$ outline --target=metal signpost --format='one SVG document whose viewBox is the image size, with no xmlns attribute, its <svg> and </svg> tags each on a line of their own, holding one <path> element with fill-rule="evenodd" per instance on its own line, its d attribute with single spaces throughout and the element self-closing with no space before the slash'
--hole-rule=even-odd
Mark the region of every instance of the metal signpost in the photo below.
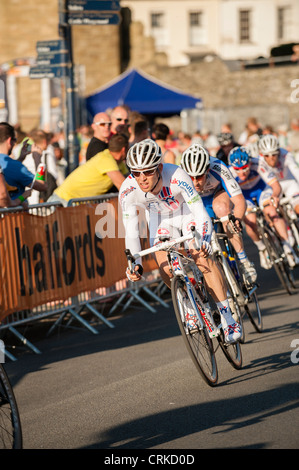
<svg viewBox="0 0 299 470">
<path fill-rule="evenodd" d="M 120 0 L 59 0 L 59 33 L 60 39 L 51 41 L 39 41 L 37 44 L 37 58 L 36 65 L 30 68 L 30 77 L 34 79 L 47 78 L 54 78 L 56 77 L 65 79 L 66 101 L 66 111 L 65 134 L 66 138 L 65 153 L 65 157 L 68 163 L 67 173 L 72 172 L 79 164 L 79 158 L 80 146 L 76 131 L 77 127 L 77 123 L 75 105 L 75 96 L 76 92 L 75 88 L 73 58 L 72 45 L 72 34 L 71 27 L 74 25 L 118 25 L 120 21 L 119 10 L 120 12 Z"/>
</svg>

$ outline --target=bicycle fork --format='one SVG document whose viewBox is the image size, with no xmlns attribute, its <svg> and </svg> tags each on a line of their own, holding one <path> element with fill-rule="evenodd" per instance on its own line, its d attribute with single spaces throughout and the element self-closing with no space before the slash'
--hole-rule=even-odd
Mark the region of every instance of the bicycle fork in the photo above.
<svg viewBox="0 0 299 470">
<path fill-rule="evenodd" d="M 210 337 L 218 336 L 218 330 L 215 324 L 209 307 L 205 305 L 195 287 L 202 284 L 202 278 L 198 279 L 198 272 L 196 272 L 191 268 L 195 278 L 190 279 L 186 273 L 184 268 L 182 265 L 182 261 L 179 256 L 177 256 L 174 254 L 170 254 L 171 261 L 171 265 L 173 268 L 173 274 L 184 278 L 187 290 L 186 294 L 192 305 L 193 309 L 196 314 L 199 324 L 199 329 L 206 327 Z M 198 314 L 198 310 L 200 311 L 200 315 Z M 185 321 L 184 317 L 182 321 Z"/>
</svg>

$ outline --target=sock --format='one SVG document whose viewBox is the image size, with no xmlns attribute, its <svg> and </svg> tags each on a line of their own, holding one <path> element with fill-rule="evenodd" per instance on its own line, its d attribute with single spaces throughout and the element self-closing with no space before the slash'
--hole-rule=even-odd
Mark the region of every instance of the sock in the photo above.
<svg viewBox="0 0 299 470">
<path fill-rule="evenodd" d="M 221 317 L 221 321 L 223 328 L 225 328 L 230 324 L 235 323 L 234 318 L 233 320 L 232 314 L 230 308 L 228 299 L 221 301 L 216 303 L 218 309 Z"/>
<path fill-rule="evenodd" d="M 246 254 L 244 250 L 242 251 L 237 253 L 238 258 L 241 263 L 243 263 L 247 261 L 248 259 Z"/>
<path fill-rule="evenodd" d="M 261 240 L 257 241 L 254 241 L 254 243 L 257 247 L 259 251 L 263 251 L 267 248 L 266 247 L 263 241 Z"/>
</svg>

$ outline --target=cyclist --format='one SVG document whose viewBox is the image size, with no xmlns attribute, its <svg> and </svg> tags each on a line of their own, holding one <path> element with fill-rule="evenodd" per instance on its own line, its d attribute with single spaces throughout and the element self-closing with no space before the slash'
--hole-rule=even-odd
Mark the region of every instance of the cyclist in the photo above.
<svg viewBox="0 0 299 470">
<path fill-rule="evenodd" d="M 137 208 L 141 207 L 146 210 L 151 246 L 160 242 L 160 235 L 169 236 L 175 238 L 190 231 L 190 227 L 194 225 L 202 240 L 200 249 L 196 250 L 191 240 L 189 244 L 189 250 L 199 268 L 203 273 L 208 287 L 216 302 L 220 314 L 226 342 L 230 343 L 235 342 L 241 338 L 241 327 L 233 318 L 229 305 L 223 280 L 221 274 L 212 258 L 210 257 L 211 251 L 210 241 L 212 229 L 212 223 L 200 197 L 196 192 L 189 176 L 179 166 L 172 164 L 162 164 L 162 152 L 157 143 L 150 139 L 145 139 L 131 147 L 128 152 L 126 162 L 131 172 L 120 188 L 119 199 L 123 214 L 126 248 L 130 249 L 133 254 L 139 252 L 141 247 Z M 170 287 L 170 274 L 166 254 L 162 251 L 156 253 L 156 259 L 163 281 Z M 127 268 L 126 275 L 130 281 L 135 282 L 141 279 L 143 269 L 140 260 L 136 260 L 135 272 L 131 273 Z M 186 303 L 189 310 L 191 304 Z"/>
<path fill-rule="evenodd" d="M 296 213 L 299 215 L 299 167 L 296 163 L 292 153 L 285 149 L 280 148 L 278 138 L 273 135 L 269 134 L 262 137 L 259 142 L 259 150 L 261 158 L 261 162 L 262 166 L 269 170 L 272 170 L 280 184 L 284 195 L 292 198 L 291 202 Z"/>
<path fill-rule="evenodd" d="M 235 147 L 236 147 L 240 145 L 235 141 L 233 134 L 229 132 L 221 132 L 221 133 L 217 135 L 217 137 L 220 147 L 216 154 L 216 158 L 223 161 L 227 166 L 227 159 L 230 151 Z"/>
<path fill-rule="evenodd" d="M 242 221 L 244 217 L 246 209 L 246 202 L 241 189 L 226 165 L 215 157 L 211 157 L 205 148 L 197 144 L 194 144 L 184 151 L 181 161 L 181 167 L 190 175 L 196 190 L 200 195 L 207 210 L 210 216 L 219 218 L 224 217 L 233 212 L 234 218 L 234 222 L 223 222 L 223 227 L 227 235 L 230 239 L 240 261 L 240 266 L 245 279 L 248 284 L 252 284 L 256 281 L 257 277 L 256 271 L 253 265 L 249 260 L 245 251 L 243 241 L 241 234 L 242 228 Z"/>
<path fill-rule="evenodd" d="M 288 240 L 287 228 L 284 221 L 277 212 L 277 207 L 281 191 L 281 187 L 273 171 L 270 171 L 261 165 L 260 159 L 251 157 L 248 149 L 244 147 L 232 149 L 229 155 L 229 162 L 231 171 L 242 190 L 247 203 L 247 211 L 244 219 L 247 233 L 253 241 L 259 250 L 260 264 L 265 269 L 270 269 L 271 267 L 266 251 L 265 245 L 259 238 L 256 228 L 256 215 L 249 209 L 255 206 L 254 198 L 263 211 L 266 217 L 270 219 L 282 241 L 284 251 L 288 259 L 290 266 L 295 266 L 294 254 Z"/>
</svg>

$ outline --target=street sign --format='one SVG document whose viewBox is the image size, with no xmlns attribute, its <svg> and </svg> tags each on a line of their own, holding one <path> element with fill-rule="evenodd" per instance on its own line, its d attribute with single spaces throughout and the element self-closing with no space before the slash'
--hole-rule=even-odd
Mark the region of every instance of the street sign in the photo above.
<svg viewBox="0 0 299 470">
<path fill-rule="evenodd" d="M 68 12 L 98 11 L 102 12 L 111 11 L 115 12 L 120 10 L 120 1 L 112 0 L 113 1 L 99 0 L 68 0 L 67 4 L 67 8 Z"/>
<path fill-rule="evenodd" d="M 38 41 L 36 45 L 36 49 L 39 55 L 40 54 L 45 53 L 62 51 L 64 48 L 64 41 L 62 40 L 50 40 L 48 41 Z"/>
<path fill-rule="evenodd" d="M 69 12 L 68 19 L 68 24 L 71 25 L 118 25 L 120 22 L 120 17 L 118 12 L 87 12 L 82 14 L 81 12 Z"/>
<path fill-rule="evenodd" d="M 66 73 L 66 65 L 52 65 L 50 66 L 38 65 L 30 68 L 29 75 L 30 79 L 39 79 L 46 78 L 50 79 L 57 78 L 62 78 Z"/>
<path fill-rule="evenodd" d="M 36 60 L 37 65 L 47 65 L 45 66 L 54 65 L 64 65 L 68 63 L 69 61 L 69 54 L 65 51 L 57 51 L 59 52 L 39 53 Z"/>
</svg>

